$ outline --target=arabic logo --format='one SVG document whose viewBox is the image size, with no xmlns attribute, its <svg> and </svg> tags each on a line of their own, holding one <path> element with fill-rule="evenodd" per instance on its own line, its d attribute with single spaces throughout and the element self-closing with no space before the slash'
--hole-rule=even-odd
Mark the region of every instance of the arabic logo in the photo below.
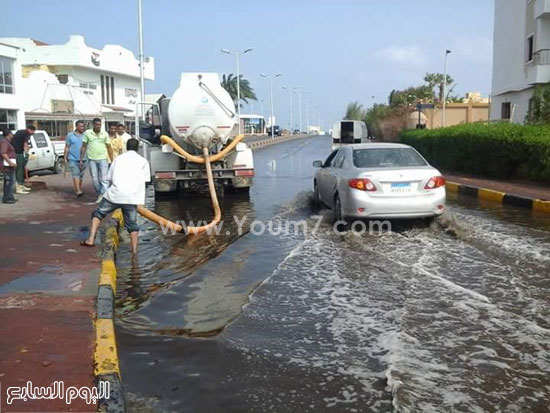
<svg viewBox="0 0 550 413">
<path fill-rule="evenodd" d="M 100 61 L 99 57 L 100 57 L 99 53 L 93 52 L 92 51 L 91 57 L 91 61 L 95 66 L 99 66 L 100 65 Z"/>
</svg>

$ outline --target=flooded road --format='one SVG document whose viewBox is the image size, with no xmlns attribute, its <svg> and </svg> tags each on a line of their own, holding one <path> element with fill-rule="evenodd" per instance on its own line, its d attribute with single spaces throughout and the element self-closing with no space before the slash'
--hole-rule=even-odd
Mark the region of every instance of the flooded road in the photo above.
<svg viewBox="0 0 550 413">
<path fill-rule="evenodd" d="M 550 392 L 550 217 L 532 215 L 531 211 L 494 204 L 481 204 L 470 198 L 449 199 L 449 208 L 440 223 L 431 226 L 413 225 L 383 235 L 336 235 L 325 221 L 316 233 L 259 233 L 257 222 L 280 224 L 288 220 L 305 221 L 310 229 L 316 224 L 310 204 L 314 160 L 325 158 L 330 150 L 330 139 L 320 136 L 276 145 L 255 151 L 256 177 L 250 195 L 226 194 L 222 202 L 225 225 L 220 235 L 199 237 L 165 236 L 155 226 L 144 223 L 139 258 L 133 261 L 124 243 L 118 256 L 117 339 L 129 411 L 256 412 L 334 411 L 548 411 Z M 155 210 L 172 219 L 196 220 L 210 218 L 209 199 L 194 197 L 178 201 L 168 198 L 157 200 Z M 246 216 L 240 233 L 237 225 Z"/>
</svg>

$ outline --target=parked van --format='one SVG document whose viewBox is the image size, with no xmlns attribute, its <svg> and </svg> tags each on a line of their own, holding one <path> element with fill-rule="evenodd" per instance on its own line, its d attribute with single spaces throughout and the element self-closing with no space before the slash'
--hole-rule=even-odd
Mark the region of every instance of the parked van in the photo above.
<svg viewBox="0 0 550 413">
<path fill-rule="evenodd" d="M 368 128 L 364 121 L 344 120 L 334 123 L 332 130 L 332 135 L 333 141 L 332 148 L 334 149 L 339 146 L 345 144 L 364 143 L 369 142 L 368 137 Z"/>
</svg>

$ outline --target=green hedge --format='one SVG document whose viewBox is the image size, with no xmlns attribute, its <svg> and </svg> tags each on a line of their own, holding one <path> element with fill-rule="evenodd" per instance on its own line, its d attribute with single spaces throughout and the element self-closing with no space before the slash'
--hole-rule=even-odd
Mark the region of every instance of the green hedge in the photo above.
<svg viewBox="0 0 550 413">
<path fill-rule="evenodd" d="M 400 135 L 400 141 L 414 147 L 425 156 L 432 165 L 448 173 L 456 172 L 469 174 L 481 177 L 512 179 L 523 179 L 550 182 L 550 126 L 527 126 L 505 123 L 496 124 L 463 124 L 450 127 L 431 130 L 405 130 Z"/>
</svg>

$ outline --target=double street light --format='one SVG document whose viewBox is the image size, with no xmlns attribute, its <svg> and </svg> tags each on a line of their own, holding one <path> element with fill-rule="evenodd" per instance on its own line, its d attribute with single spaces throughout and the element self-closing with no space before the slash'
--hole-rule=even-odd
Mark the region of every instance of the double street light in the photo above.
<svg viewBox="0 0 550 413">
<path fill-rule="evenodd" d="M 270 89 L 271 111 L 271 118 L 270 122 L 271 132 L 271 137 L 274 138 L 274 112 L 273 91 L 273 80 L 278 77 L 282 76 L 282 74 L 281 73 L 274 75 L 269 76 L 264 73 L 261 73 L 260 76 L 262 77 L 270 80 Z"/>
<path fill-rule="evenodd" d="M 294 87 L 293 90 L 293 92 L 297 94 L 299 99 L 299 131 L 301 134 L 302 130 L 302 93 L 300 92 L 298 87 Z"/>
<path fill-rule="evenodd" d="M 240 55 L 247 53 L 253 50 L 253 48 L 248 48 L 243 51 L 237 52 L 233 52 L 227 49 L 221 49 L 222 53 L 228 54 L 236 56 L 237 68 L 237 102 L 238 124 L 238 131 L 241 135 L 241 121 L 240 114 L 241 116 L 240 105 L 240 63 L 239 59 Z"/>
<path fill-rule="evenodd" d="M 290 88 L 286 86 L 283 86 L 282 88 L 289 91 L 289 131 L 292 136 L 293 133 L 293 89 Z"/>
</svg>

